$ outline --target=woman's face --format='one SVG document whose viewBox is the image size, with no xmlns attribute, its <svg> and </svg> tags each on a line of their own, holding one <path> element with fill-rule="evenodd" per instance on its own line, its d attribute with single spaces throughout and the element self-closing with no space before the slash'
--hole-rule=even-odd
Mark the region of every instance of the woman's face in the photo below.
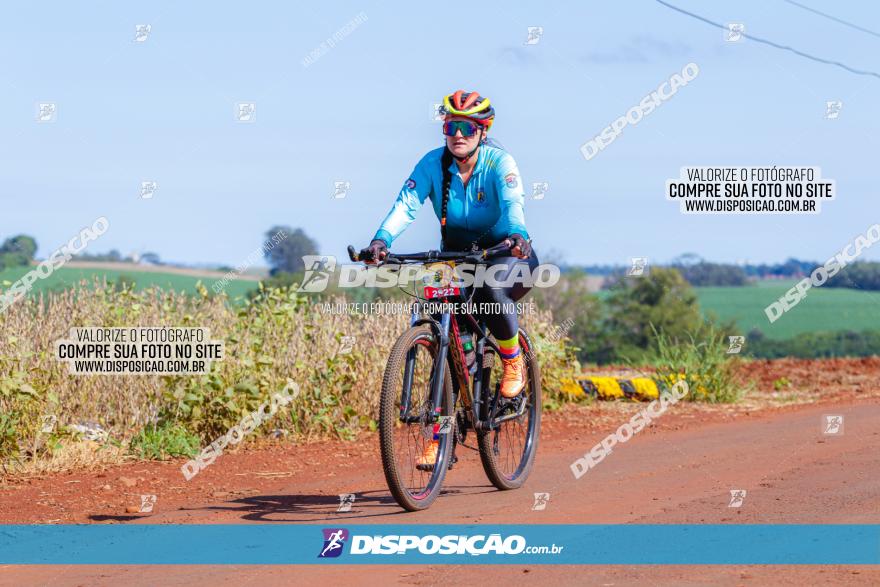
<svg viewBox="0 0 880 587">
<path fill-rule="evenodd" d="M 462 136 L 461 131 L 457 131 L 454 136 L 446 136 L 446 143 L 449 150 L 457 157 L 464 157 L 476 148 L 484 132 L 478 124 L 478 131 L 473 135 L 469 137 Z M 469 118 L 458 116 L 454 116 L 448 119 L 454 121 L 458 120 L 472 122 Z"/>
</svg>

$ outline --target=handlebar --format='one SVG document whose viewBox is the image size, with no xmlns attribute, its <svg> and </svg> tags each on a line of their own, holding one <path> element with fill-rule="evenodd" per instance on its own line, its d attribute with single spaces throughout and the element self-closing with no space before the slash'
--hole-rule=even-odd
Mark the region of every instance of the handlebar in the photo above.
<svg viewBox="0 0 880 587">
<path fill-rule="evenodd" d="M 433 250 L 419 253 L 401 254 L 393 254 L 389 252 L 385 258 L 384 263 L 392 263 L 401 264 L 407 261 L 423 262 L 432 261 L 454 261 L 452 260 L 479 262 L 495 257 L 510 253 L 513 247 L 513 241 L 508 238 L 491 247 L 483 249 L 476 248 L 470 251 L 443 251 Z M 347 248 L 351 262 L 371 261 L 372 257 L 366 249 L 359 252 L 351 244 Z"/>
</svg>

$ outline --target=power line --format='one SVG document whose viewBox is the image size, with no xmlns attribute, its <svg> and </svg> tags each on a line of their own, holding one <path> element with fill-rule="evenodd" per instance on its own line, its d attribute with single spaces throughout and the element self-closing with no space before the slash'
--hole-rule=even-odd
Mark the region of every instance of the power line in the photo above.
<svg viewBox="0 0 880 587">
<path fill-rule="evenodd" d="M 792 0 L 783 0 L 788 3 L 799 7 L 810 12 L 817 14 L 844 25 L 880 38 L 880 33 L 875 32 L 873 31 L 830 15 L 801 4 Z"/>
<path fill-rule="evenodd" d="M 880 79 L 880 74 L 872 71 L 862 70 L 855 69 L 840 62 L 817 57 L 800 51 L 789 46 L 781 45 L 771 41 L 743 33 L 742 36 L 757 42 L 771 46 L 778 49 L 788 51 L 800 56 L 823 64 L 834 65 L 854 74 L 872 76 Z M 716 27 L 727 30 L 727 27 L 696 14 L 687 11 L 670 4 L 662 0 L 654 0 L 657 2 L 671 9 Z"/>
</svg>

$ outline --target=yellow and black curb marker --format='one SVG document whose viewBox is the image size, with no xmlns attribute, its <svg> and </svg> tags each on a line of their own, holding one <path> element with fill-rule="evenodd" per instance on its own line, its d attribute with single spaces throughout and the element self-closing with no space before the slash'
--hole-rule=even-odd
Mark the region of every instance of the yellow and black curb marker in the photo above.
<svg viewBox="0 0 880 587">
<path fill-rule="evenodd" d="M 630 378 L 630 379 L 605 376 L 577 376 L 563 381 L 563 391 L 576 396 L 588 395 L 603 400 L 611 400 L 624 398 L 639 401 L 650 401 L 659 397 L 659 388 L 653 379 L 642 377 Z"/>
</svg>

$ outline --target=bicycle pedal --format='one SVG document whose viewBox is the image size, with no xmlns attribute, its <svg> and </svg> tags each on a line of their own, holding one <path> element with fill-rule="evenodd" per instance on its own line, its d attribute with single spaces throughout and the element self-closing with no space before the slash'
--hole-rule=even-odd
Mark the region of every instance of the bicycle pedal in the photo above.
<svg viewBox="0 0 880 587">
<path fill-rule="evenodd" d="M 434 470 L 434 464 L 417 464 L 416 467 L 417 470 L 429 472 Z M 458 463 L 458 457 L 452 454 L 447 470 L 452 469 L 454 464 Z"/>
</svg>

